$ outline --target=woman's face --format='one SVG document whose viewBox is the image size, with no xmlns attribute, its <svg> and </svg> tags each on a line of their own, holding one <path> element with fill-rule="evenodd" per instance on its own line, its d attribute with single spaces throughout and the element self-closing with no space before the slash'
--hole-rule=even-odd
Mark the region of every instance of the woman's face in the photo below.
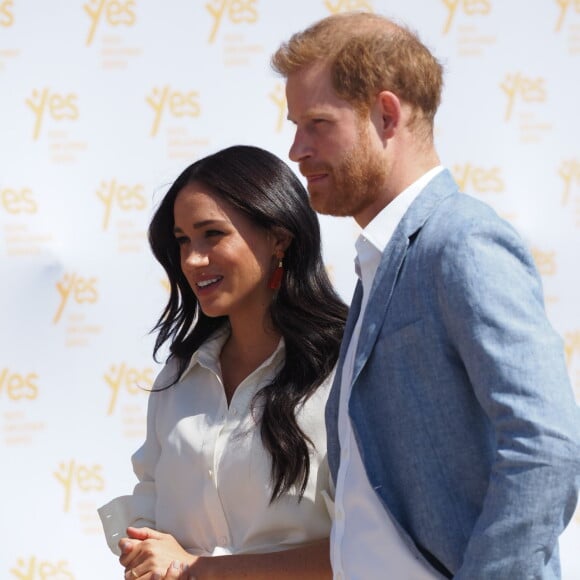
<svg viewBox="0 0 580 580">
<path fill-rule="evenodd" d="M 202 311 L 209 317 L 228 316 L 233 326 L 238 319 L 251 320 L 255 323 L 262 320 L 272 300 L 272 291 L 268 287 L 268 280 L 276 264 L 275 257 L 277 242 L 271 232 L 255 225 L 243 214 L 199 182 L 193 182 L 180 191 L 174 203 L 174 234 L 180 248 L 181 268 L 199 302 Z"/>
</svg>

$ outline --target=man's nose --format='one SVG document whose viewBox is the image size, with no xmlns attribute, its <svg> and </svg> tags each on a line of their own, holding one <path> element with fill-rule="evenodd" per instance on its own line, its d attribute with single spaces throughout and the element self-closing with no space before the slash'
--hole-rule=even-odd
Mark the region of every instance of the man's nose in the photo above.
<svg viewBox="0 0 580 580">
<path fill-rule="evenodd" d="M 289 151 L 289 158 L 295 162 L 299 162 L 311 156 L 312 152 L 311 147 L 306 138 L 304 134 L 301 130 L 297 129 L 295 133 L 294 139 L 291 147 Z"/>
</svg>

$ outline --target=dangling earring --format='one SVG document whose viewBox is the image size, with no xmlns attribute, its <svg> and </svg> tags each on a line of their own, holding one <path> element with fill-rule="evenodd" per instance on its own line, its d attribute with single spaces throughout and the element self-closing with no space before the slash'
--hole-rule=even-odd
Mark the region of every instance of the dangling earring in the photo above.
<svg viewBox="0 0 580 580">
<path fill-rule="evenodd" d="M 275 290 L 280 288 L 284 270 L 283 267 L 283 260 L 284 254 L 280 249 L 276 255 L 278 262 L 278 264 L 271 276 L 268 285 L 268 287 Z"/>
</svg>

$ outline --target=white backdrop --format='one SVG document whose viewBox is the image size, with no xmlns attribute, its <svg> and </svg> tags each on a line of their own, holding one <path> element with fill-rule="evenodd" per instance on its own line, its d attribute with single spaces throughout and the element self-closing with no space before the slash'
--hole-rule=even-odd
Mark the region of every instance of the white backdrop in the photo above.
<svg viewBox="0 0 580 580">
<path fill-rule="evenodd" d="M 574 0 L 195 0 L 0 0 L 0 477 L 3 505 L 0 517 L 0 577 L 30 580 L 121 578 L 121 568 L 105 546 L 95 508 L 134 486 L 129 457 L 143 439 L 146 396 L 136 385 L 149 386 L 159 367 L 151 359 L 153 339 L 148 333 L 165 303 L 167 287 L 162 271 L 149 254 L 145 233 L 152 210 L 169 184 L 192 160 L 230 144 L 258 144 L 286 159 L 293 129 L 285 120 L 284 84 L 269 69 L 269 56 L 291 33 L 330 13 L 357 8 L 384 13 L 411 25 L 447 68 L 444 100 L 435 125 L 440 156 L 466 191 L 489 203 L 518 228 L 531 246 L 544 281 L 548 315 L 565 342 L 571 380 L 580 398 L 580 279 L 578 260 L 580 221 L 580 1 Z M 352 262 L 357 227 L 350 220 L 322 218 L 326 261 L 338 290 L 348 302 L 354 285 Z M 580 579 L 580 516 L 579 511 L 561 541 L 565 580 Z"/>
</svg>

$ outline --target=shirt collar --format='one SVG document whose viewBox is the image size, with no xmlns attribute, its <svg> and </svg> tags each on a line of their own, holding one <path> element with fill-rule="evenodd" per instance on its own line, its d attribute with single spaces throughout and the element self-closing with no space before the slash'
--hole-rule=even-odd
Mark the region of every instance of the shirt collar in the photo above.
<svg viewBox="0 0 580 580">
<path fill-rule="evenodd" d="M 184 377 L 198 365 L 208 369 L 221 376 L 220 355 L 221 351 L 230 334 L 230 324 L 226 324 L 214 332 L 193 354 L 187 367 L 181 377 Z M 285 353 L 285 344 L 284 339 L 282 336 L 275 350 L 256 370 L 261 369 L 270 365 L 278 364 L 284 359 Z"/>
<path fill-rule="evenodd" d="M 399 223 L 412 203 L 428 183 L 439 173 L 443 170 L 442 166 L 438 165 L 425 173 L 391 201 L 387 206 L 381 210 L 361 232 L 361 236 L 373 244 L 374 247 L 382 253 L 386 247 Z"/>
<path fill-rule="evenodd" d="M 380 262 L 382 254 L 397 227 L 410 206 L 427 184 L 439 173 L 443 170 L 442 166 L 438 165 L 425 173 L 397 196 L 374 217 L 361 232 L 355 244 L 357 255 L 355 259 L 355 271 L 363 283 L 363 288 L 369 288 Z"/>
</svg>

